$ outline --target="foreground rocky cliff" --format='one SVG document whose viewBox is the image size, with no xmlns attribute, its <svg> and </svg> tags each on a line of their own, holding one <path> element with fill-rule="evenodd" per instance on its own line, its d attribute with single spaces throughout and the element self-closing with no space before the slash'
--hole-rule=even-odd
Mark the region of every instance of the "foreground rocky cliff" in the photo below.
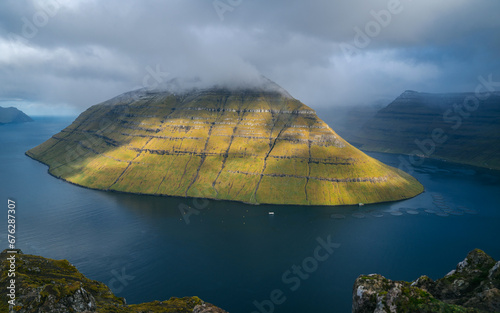
<svg viewBox="0 0 500 313">
<path fill-rule="evenodd" d="M 455 162 L 500 170 L 500 93 L 478 96 L 473 93 L 433 94 L 410 91 L 406 91 L 391 103 L 379 111 L 363 125 L 351 125 L 349 139 L 353 143 L 359 145 L 362 150 L 395 153 L 410 154 L 432 158 L 444 159 Z"/>
<path fill-rule="evenodd" d="M 54 313 L 82 312 L 117 313 L 167 312 L 172 313 L 228 313 L 223 310 L 201 300 L 197 297 L 173 298 L 169 300 L 130 305 L 125 305 L 125 299 L 116 297 L 107 286 L 100 282 L 88 279 L 66 260 L 54 260 L 32 255 L 25 255 L 19 250 L 18 254 L 8 254 L 5 249 L 0 255 L 0 290 L 0 312 L 37 313 L 47 312 Z M 9 309 L 7 293 L 11 278 L 15 280 L 16 299 L 15 305 Z M 15 277 L 8 277 L 10 262 L 11 255 L 15 255 Z"/>
<path fill-rule="evenodd" d="M 465 260 L 459 263 L 455 269 L 442 278 L 435 281 L 424 275 L 413 282 L 392 281 L 380 275 L 374 274 L 361 276 L 356 280 L 353 290 L 353 313 L 420 312 L 500 312 L 500 261 L 497 262 L 481 250 L 476 249 L 468 254 Z"/>
<path fill-rule="evenodd" d="M 48 165 L 52 175 L 85 187 L 133 193 L 234 200 L 255 204 L 262 203 L 309 205 L 331 205 L 369 203 L 407 199 L 424 191 L 422 185 L 409 175 L 369 157 L 342 139 L 319 118 L 313 110 L 289 95 L 271 81 L 263 88 L 229 90 L 221 88 L 177 92 L 166 90 L 141 90 L 124 94 L 101 104 L 93 106 L 83 113 L 68 127 L 44 143 L 28 151 L 27 155 Z"/>
</svg>

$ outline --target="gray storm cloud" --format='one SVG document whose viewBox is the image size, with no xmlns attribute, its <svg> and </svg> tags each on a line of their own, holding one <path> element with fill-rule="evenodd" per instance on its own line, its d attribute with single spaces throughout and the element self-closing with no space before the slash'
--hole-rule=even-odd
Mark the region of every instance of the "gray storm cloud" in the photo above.
<svg viewBox="0 0 500 313">
<path fill-rule="evenodd" d="M 0 3 L 0 105 L 11 104 L 32 114 L 77 113 L 92 105 L 133 89 L 153 86 L 178 77 L 203 87 L 212 85 L 249 86 L 261 84 L 261 74 L 282 86 L 295 97 L 312 107 L 320 107 L 370 103 L 376 100 L 394 97 L 406 89 L 434 92 L 464 91 L 473 89 L 478 75 L 500 76 L 500 39 L 497 34 L 500 26 L 500 3 L 486 0 L 472 1 L 461 0 L 425 1 L 396 0 L 352 1 L 272 1 L 240 0 L 197 1 L 71 0 L 7 0 Z"/>
</svg>

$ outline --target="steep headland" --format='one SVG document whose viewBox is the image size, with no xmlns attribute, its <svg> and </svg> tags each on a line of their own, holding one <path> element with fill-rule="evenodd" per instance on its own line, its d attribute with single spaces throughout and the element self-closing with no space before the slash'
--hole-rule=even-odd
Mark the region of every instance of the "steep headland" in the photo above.
<svg viewBox="0 0 500 313">
<path fill-rule="evenodd" d="M 72 124 L 42 144 L 28 151 L 27 155 L 48 165 L 52 175 L 85 187 L 133 193 L 233 200 L 256 204 L 261 203 L 311 205 L 335 205 L 379 202 L 405 199 L 423 192 L 423 186 L 410 175 L 386 165 L 366 155 L 346 142 L 318 117 L 315 111 L 292 97 L 276 84 L 269 82 L 266 86 L 257 88 L 235 89 L 218 88 L 186 90 L 181 92 L 170 90 L 142 90 L 126 93 L 103 103 L 91 107 L 80 115 Z"/>
<path fill-rule="evenodd" d="M 353 143 L 357 144 L 362 150 L 395 153 L 411 154 L 433 158 L 443 159 L 460 163 L 500 170 L 500 93 L 492 93 L 488 96 L 477 97 L 474 93 L 434 94 L 406 91 L 386 107 L 380 110 L 362 126 L 352 125 L 351 132 L 348 138 Z"/>
<path fill-rule="evenodd" d="M 12 107 L 4 108 L 5 107 L 0 107 L 0 125 L 5 124 L 13 123 L 17 123 L 32 122 L 33 120 L 28 116 L 24 113 L 16 108 Z"/>
</svg>

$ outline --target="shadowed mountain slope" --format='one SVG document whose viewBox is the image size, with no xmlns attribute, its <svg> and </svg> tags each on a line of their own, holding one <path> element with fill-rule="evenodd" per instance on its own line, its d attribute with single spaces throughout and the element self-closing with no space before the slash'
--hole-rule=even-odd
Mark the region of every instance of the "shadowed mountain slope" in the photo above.
<svg viewBox="0 0 500 313">
<path fill-rule="evenodd" d="M 348 138 L 363 150 L 420 155 L 432 158 L 444 159 L 450 161 L 495 169 L 500 169 L 500 93 L 493 93 L 479 100 L 474 93 L 434 94 L 406 91 L 387 106 L 380 110 L 361 127 L 353 129 Z"/>
</svg>

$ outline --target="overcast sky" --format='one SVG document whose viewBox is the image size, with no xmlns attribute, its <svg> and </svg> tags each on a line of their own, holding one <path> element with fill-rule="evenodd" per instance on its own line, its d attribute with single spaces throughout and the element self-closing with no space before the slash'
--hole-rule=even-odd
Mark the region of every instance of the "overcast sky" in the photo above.
<svg viewBox="0 0 500 313">
<path fill-rule="evenodd" d="M 311 1 L 285 0 L 100 0 L 1 0 L 0 8 L 0 106 L 15 106 L 30 114 L 77 114 L 92 105 L 138 87 L 153 87 L 156 82 L 180 76 L 199 77 L 207 84 L 235 82 L 250 83 L 261 73 L 285 88 L 293 96 L 313 108 L 344 105 L 369 104 L 380 99 L 391 99 L 408 89 L 431 92 L 472 91 L 477 84 L 477 76 L 493 74 L 493 79 L 500 80 L 500 1 L 496 0 L 372 0 L 315 0 Z"/>
</svg>

